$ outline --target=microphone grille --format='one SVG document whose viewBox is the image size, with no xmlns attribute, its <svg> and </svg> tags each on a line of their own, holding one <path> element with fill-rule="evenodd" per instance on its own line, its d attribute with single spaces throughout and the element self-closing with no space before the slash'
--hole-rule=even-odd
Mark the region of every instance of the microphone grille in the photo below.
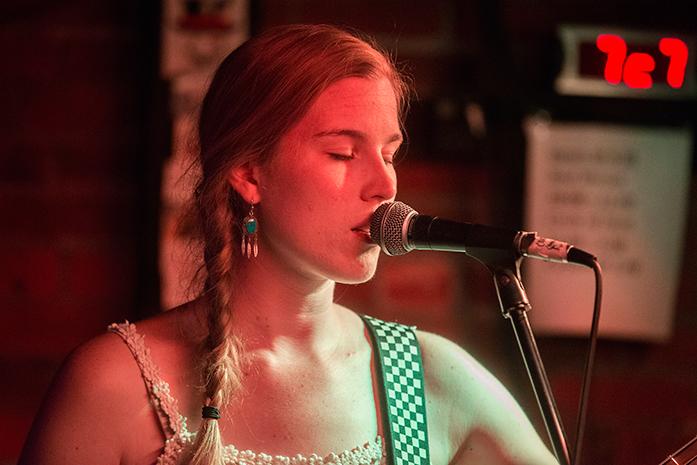
<svg viewBox="0 0 697 465">
<path fill-rule="evenodd" d="M 372 215 L 370 223 L 370 235 L 372 240 L 381 247 L 384 253 L 391 256 L 407 254 L 412 248 L 407 248 L 406 233 L 405 229 L 409 217 L 418 213 L 414 209 L 401 202 L 393 202 L 380 205 Z"/>
</svg>

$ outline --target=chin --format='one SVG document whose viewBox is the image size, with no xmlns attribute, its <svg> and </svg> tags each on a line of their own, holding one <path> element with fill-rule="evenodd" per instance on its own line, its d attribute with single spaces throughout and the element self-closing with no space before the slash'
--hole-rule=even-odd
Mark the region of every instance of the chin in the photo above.
<svg viewBox="0 0 697 465">
<path fill-rule="evenodd" d="M 352 285 L 356 285 L 365 283 L 369 281 L 373 278 L 375 273 L 368 274 L 358 277 L 343 277 L 339 279 L 335 279 L 334 281 L 341 284 Z"/>
<path fill-rule="evenodd" d="M 376 271 L 378 259 L 377 255 L 374 257 L 368 257 L 365 259 L 359 261 L 353 269 L 349 271 L 347 270 L 342 273 L 338 273 L 333 279 L 335 282 L 343 284 L 361 284 L 370 281 L 374 276 Z"/>
</svg>

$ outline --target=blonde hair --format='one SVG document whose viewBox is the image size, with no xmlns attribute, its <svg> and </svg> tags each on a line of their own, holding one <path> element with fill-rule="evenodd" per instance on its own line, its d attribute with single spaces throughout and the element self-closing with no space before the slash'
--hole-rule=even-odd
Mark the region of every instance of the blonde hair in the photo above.
<svg viewBox="0 0 697 465">
<path fill-rule="evenodd" d="M 338 27 L 327 25 L 289 25 L 277 27 L 251 39 L 228 55 L 218 68 L 202 104 L 198 128 L 198 162 L 201 174 L 195 193 L 195 203 L 204 243 L 204 261 L 207 274 L 203 290 L 208 302 L 208 335 L 204 343 L 205 355 L 202 371 L 205 394 L 204 405 L 223 409 L 241 385 L 243 345 L 231 327 L 230 303 L 234 290 L 235 259 L 239 256 L 240 229 L 238 225 L 247 207 L 243 199 L 227 182 L 227 175 L 232 168 L 250 162 L 264 163 L 273 155 L 280 138 L 301 118 L 321 92 L 334 82 L 347 77 L 386 78 L 393 84 L 401 119 L 406 110 L 410 86 L 389 56 L 368 39 Z M 191 465 L 219 465 L 223 463 L 223 450 L 217 420 L 204 418 L 191 453 Z"/>
</svg>

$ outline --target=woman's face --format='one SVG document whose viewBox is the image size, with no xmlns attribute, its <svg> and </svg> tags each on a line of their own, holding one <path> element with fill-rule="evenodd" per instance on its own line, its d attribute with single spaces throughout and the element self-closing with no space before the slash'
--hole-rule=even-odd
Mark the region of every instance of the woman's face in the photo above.
<svg viewBox="0 0 697 465">
<path fill-rule="evenodd" d="M 310 279 L 328 279 L 345 283 L 357 283 L 369 280 L 374 274 L 380 249 L 369 241 L 368 230 L 370 216 L 381 203 L 394 200 L 396 193 L 396 177 L 393 158 L 402 141 L 396 98 L 392 85 L 387 79 L 352 78 L 339 80 L 321 93 L 304 116 L 281 138 L 276 155 L 261 168 L 259 178 L 260 194 L 258 214 L 260 223 L 260 248 L 269 253 L 284 266 Z"/>
</svg>

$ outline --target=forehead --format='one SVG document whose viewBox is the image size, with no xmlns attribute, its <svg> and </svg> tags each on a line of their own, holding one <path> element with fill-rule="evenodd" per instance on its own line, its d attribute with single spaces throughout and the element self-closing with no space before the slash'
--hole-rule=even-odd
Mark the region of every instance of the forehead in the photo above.
<svg viewBox="0 0 697 465">
<path fill-rule="evenodd" d="M 319 95 L 295 128 L 306 135 L 329 130 L 354 129 L 362 131 L 376 132 L 399 132 L 398 108 L 396 96 L 391 82 L 385 78 L 374 79 L 368 78 L 351 77 L 342 79 L 332 84 Z"/>
</svg>

